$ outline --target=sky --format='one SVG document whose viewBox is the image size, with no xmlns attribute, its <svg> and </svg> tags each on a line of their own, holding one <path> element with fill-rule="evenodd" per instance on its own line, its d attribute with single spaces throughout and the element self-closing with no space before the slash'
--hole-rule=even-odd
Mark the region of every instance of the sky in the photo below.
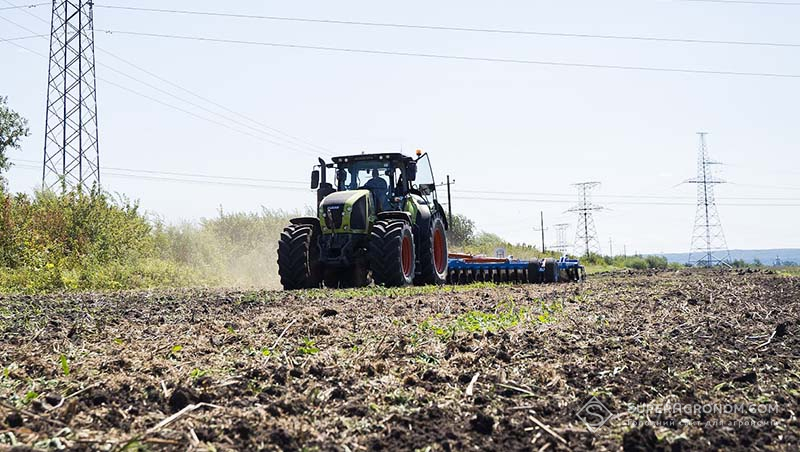
<svg viewBox="0 0 800 452">
<path fill-rule="evenodd" d="M 630 253 L 687 252 L 695 218 L 696 186 L 681 183 L 695 176 L 699 131 L 706 131 L 709 150 L 727 184 L 716 186 L 720 215 L 730 249 L 800 248 L 797 230 L 800 219 L 799 117 L 800 99 L 800 6 L 664 0 L 461 1 L 306 1 L 280 2 L 184 0 L 98 2 L 95 10 L 99 135 L 104 189 L 139 201 L 144 210 L 172 224 L 216 216 L 218 211 L 301 210 L 315 202 L 315 193 L 305 188 L 317 156 L 421 149 L 430 154 L 437 182 L 454 179 L 452 209 L 475 220 L 479 229 L 495 233 L 513 242 L 540 243 L 539 214 L 544 214 L 548 247 L 556 242 L 553 224 L 569 222 L 568 239 L 574 241 L 577 216 L 567 211 L 579 201 L 573 183 L 599 180 L 592 202 L 608 208 L 594 215 L 602 252 Z M 11 190 L 30 192 L 40 185 L 44 132 L 48 59 L 6 42 L 0 44 L 0 87 L 12 107 L 29 119 L 31 134 L 11 156 L 19 164 L 8 173 Z M 113 5 L 318 19 L 580 34 L 783 43 L 797 46 L 724 45 L 395 28 L 141 12 L 103 7 Z M 369 50 L 596 65 L 787 74 L 799 77 L 759 77 L 442 59 L 172 39 L 125 34 L 120 31 Z M 49 34 L 49 6 L 0 11 L 0 40 L 33 34 L 10 21 L 44 35 Z M 221 176 L 235 179 L 204 179 L 148 173 L 125 173 L 124 169 Z M 14 42 L 46 56 L 48 39 L 32 38 Z M 23 0 L 0 0 L 0 7 L 25 4 Z M 114 56 L 160 77 L 154 78 Z"/>
</svg>

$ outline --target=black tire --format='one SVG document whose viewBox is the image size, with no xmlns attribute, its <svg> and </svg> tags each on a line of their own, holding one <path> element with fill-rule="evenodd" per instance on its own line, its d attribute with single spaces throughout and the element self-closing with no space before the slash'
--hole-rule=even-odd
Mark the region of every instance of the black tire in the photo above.
<svg viewBox="0 0 800 452">
<path fill-rule="evenodd" d="M 281 283 L 285 290 L 295 290 L 320 287 L 322 278 L 319 257 L 318 235 L 312 225 L 296 225 L 292 224 L 286 227 L 281 234 L 278 246 L 278 266 Z"/>
<path fill-rule="evenodd" d="M 420 272 L 414 280 L 415 284 L 420 285 L 440 285 L 445 284 L 447 278 L 448 264 L 448 249 L 445 226 L 441 217 L 437 215 L 430 220 L 430 228 L 425 228 L 419 232 L 419 268 Z"/>
<path fill-rule="evenodd" d="M 412 285 L 415 273 L 415 257 L 414 238 L 410 225 L 401 220 L 379 220 L 373 225 L 369 247 L 369 253 L 373 278 L 376 285 L 383 285 L 389 287 L 399 287 Z"/>
<path fill-rule="evenodd" d="M 541 265 L 539 259 L 532 259 L 528 265 L 528 283 L 534 284 L 538 284 L 542 283 L 543 277 L 542 273 L 540 270 Z"/>
<path fill-rule="evenodd" d="M 558 265 L 556 259 L 549 258 L 545 259 L 545 263 L 544 282 L 549 283 L 554 283 L 558 281 L 559 271 Z"/>
</svg>

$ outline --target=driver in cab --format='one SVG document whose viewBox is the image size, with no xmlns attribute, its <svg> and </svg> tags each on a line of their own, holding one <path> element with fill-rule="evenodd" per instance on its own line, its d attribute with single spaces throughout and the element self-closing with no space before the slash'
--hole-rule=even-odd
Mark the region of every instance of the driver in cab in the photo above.
<svg viewBox="0 0 800 452">
<path fill-rule="evenodd" d="M 383 210 L 385 203 L 388 199 L 388 184 L 386 180 L 380 176 L 380 169 L 372 169 L 372 178 L 365 183 L 364 188 L 370 190 L 379 204 L 378 209 Z"/>
</svg>

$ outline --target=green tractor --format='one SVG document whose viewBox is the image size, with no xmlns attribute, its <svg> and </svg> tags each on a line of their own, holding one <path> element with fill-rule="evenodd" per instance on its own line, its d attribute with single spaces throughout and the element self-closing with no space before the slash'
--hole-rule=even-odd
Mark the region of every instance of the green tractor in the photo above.
<svg viewBox="0 0 800 452">
<path fill-rule="evenodd" d="M 435 184 L 428 154 L 417 151 L 417 159 L 398 153 L 367 154 L 337 157 L 329 164 L 320 158 L 311 175 L 311 188 L 317 190 L 317 216 L 292 219 L 281 235 L 278 248 L 278 264 L 281 283 L 286 290 L 325 287 L 361 287 L 372 283 L 391 287 L 445 283 L 448 271 L 447 219 L 437 197 Z M 328 170 L 332 170 L 333 177 L 329 178 Z"/>
</svg>

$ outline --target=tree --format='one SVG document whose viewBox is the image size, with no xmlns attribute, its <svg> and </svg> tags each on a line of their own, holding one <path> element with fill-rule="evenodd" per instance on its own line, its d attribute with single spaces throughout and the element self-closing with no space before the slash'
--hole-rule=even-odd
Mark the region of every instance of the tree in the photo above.
<svg viewBox="0 0 800 452">
<path fill-rule="evenodd" d="M 0 185 L 4 181 L 2 173 L 6 171 L 10 168 L 11 164 L 6 153 L 7 149 L 19 149 L 19 140 L 29 135 L 28 123 L 26 119 L 21 116 L 16 112 L 8 107 L 7 102 L 7 97 L 0 97 Z"/>
<path fill-rule="evenodd" d="M 468 244 L 474 239 L 475 231 L 475 225 L 474 221 L 461 214 L 454 214 L 452 220 L 449 225 L 448 235 L 448 239 L 454 246 L 462 246 Z"/>
</svg>

